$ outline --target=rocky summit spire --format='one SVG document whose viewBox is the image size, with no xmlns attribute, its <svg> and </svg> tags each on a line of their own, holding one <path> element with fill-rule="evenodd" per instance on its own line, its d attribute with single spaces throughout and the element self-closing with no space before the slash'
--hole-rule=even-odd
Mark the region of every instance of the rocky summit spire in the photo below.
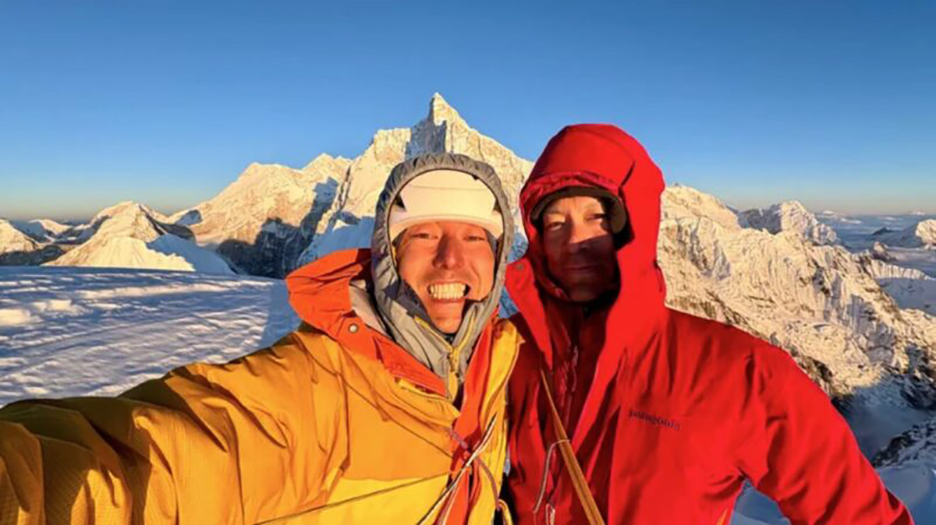
<svg viewBox="0 0 936 525">
<path fill-rule="evenodd" d="M 450 126 L 454 122 L 462 120 L 457 111 L 438 93 L 434 93 L 430 102 L 430 109 L 428 118 L 433 124 L 438 125 L 445 121 L 449 122 Z"/>
</svg>

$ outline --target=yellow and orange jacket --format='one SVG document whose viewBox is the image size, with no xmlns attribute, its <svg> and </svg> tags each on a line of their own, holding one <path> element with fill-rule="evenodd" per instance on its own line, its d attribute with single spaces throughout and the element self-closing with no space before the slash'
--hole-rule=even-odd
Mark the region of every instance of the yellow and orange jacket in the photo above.
<svg viewBox="0 0 936 525">
<path fill-rule="evenodd" d="M 334 253 L 295 272 L 288 279 L 292 304 L 304 321 L 300 328 L 270 347 L 222 365 L 192 364 L 138 386 L 117 397 L 21 401 L 0 408 L 0 524 L 83 523 L 276 524 L 403 523 L 490 525 L 497 505 L 506 453 L 505 391 L 519 342 L 515 329 L 508 322 L 491 319 L 475 345 L 458 406 L 446 395 L 446 383 L 358 315 L 348 294 L 351 281 L 368 279 L 369 252 L 360 250 Z"/>
</svg>

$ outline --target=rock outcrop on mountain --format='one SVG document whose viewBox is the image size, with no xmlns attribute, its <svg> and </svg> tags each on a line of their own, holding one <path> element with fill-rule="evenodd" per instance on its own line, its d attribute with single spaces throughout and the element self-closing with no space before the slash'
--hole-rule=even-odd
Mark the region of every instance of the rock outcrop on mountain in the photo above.
<svg viewBox="0 0 936 525">
<path fill-rule="evenodd" d="M 831 228 L 819 222 L 814 214 L 810 213 L 799 201 L 787 201 L 769 207 L 765 209 L 754 209 L 745 211 L 740 214 L 740 224 L 744 227 L 762 230 L 775 234 L 785 231 L 791 231 L 816 244 L 827 245 L 840 243 L 837 236 Z"/>
<path fill-rule="evenodd" d="M 872 464 L 876 467 L 885 467 L 902 466 L 912 462 L 921 462 L 936 466 L 936 418 L 932 418 L 916 425 L 892 439 L 888 445 L 877 453 L 872 459 Z"/>
<path fill-rule="evenodd" d="M 879 242 L 875 242 L 872 246 L 869 251 L 869 255 L 874 259 L 884 262 L 894 262 L 896 258 L 887 248 L 885 245 Z"/>
</svg>

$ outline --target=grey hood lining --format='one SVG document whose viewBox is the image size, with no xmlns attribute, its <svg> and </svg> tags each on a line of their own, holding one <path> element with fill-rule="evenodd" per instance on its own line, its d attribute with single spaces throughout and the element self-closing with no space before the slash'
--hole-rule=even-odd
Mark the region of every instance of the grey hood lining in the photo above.
<svg viewBox="0 0 936 525">
<path fill-rule="evenodd" d="M 374 286 L 373 293 L 379 317 L 396 342 L 448 384 L 450 361 L 449 355 L 453 348 L 462 348 L 455 372 L 460 385 L 463 381 L 466 369 L 478 337 L 498 306 L 503 289 L 507 261 L 514 235 L 513 215 L 499 178 L 492 167 L 464 155 L 447 153 L 418 156 L 399 164 L 392 170 L 377 204 L 373 237 L 371 269 Z M 485 300 L 472 304 L 467 308 L 458 331 L 450 338 L 436 329 L 415 292 L 399 275 L 393 256 L 388 224 L 390 211 L 401 189 L 411 180 L 429 171 L 438 169 L 458 170 L 474 176 L 490 188 L 496 199 L 504 224 L 504 232 L 497 246 L 495 270 L 492 291 Z"/>
<path fill-rule="evenodd" d="M 361 318 L 365 325 L 373 329 L 382 335 L 391 337 L 383 321 L 379 315 L 371 293 L 367 290 L 367 282 L 362 279 L 350 281 L 349 294 L 352 308 L 357 316 Z"/>
</svg>

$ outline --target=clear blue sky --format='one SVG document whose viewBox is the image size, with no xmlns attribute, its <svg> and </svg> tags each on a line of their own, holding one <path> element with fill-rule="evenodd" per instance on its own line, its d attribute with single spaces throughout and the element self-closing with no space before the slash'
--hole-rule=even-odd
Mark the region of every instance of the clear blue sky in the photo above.
<svg viewBox="0 0 936 525">
<path fill-rule="evenodd" d="M 936 3 L 927 0 L 885 1 L 658 1 L 590 3 L 437 2 L 401 3 L 238 1 L 79 1 L 11 0 L 0 3 L 0 217 L 84 217 L 124 199 L 139 200 L 167 213 L 214 196 L 253 161 L 301 166 L 321 152 L 356 157 L 377 129 L 410 126 L 425 115 L 430 95 L 438 90 L 472 126 L 531 160 L 563 124 L 586 121 L 615 122 L 641 140 L 663 169 L 668 181 L 692 185 L 742 209 L 797 198 L 816 211 L 828 208 L 847 213 L 896 213 L 913 210 L 936 211 Z"/>
</svg>

